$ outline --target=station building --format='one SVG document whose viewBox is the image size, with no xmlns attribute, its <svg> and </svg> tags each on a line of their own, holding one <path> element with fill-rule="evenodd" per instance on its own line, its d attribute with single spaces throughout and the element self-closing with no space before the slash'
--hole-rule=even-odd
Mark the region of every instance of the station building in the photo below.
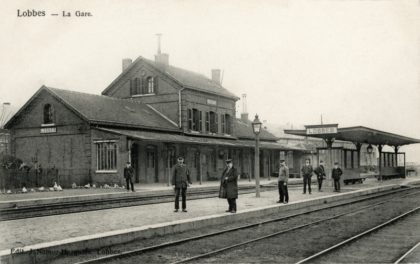
<svg viewBox="0 0 420 264">
<path fill-rule="evenodd" d="M 131 161 L 136 172 L 135 183 L 169 183 L 171 167 L 175 164 L 177 155 L 185 155 L 185 162 L 189 166 L 194 181 L 217 180 L 225 167 L 224 160 L 231 157 L 242 178 L 252 177 L 254 169 L 254 136 L 248 114 L 243 112 L 240 119 L 236 118 L 236 104 L 239 98 L 221 85 L 220 78 L 220 70 L 212 70 L 212 78 L 170 65 L 168 55 L 158 52 L 154 61 L 139 57 L 134 61 L 124 58 L 122 73 L 99 95 L 88 94 L 42 86 L 10 120 L 5 127 L 11 131 L 11 146 L 12 154 L 27 163 L 41 164 L 45 168 L 53 167 L 59 170 L 61 185 L 68 186 L 74 182 L 79 185 L 90 183 L 123 183 L 123 169 L 127 161 Z M 272 176 L 277 170 L 280 157 L 287 160 L 292 173 L 298 173 L 302 158 L 306 153 L 306 148 L 279 143 L 277 137 L 263 129 L 260 135 L 260 177 Z"/>
</svg>

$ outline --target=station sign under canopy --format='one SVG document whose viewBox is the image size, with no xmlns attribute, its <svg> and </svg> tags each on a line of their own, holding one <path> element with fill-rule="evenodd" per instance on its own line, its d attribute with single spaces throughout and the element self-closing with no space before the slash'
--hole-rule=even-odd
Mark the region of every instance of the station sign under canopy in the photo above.
<svg viewBox="0 0 420 264">
<path fill-rule="evenodd" d="M 338 133 L 338 124 L 327 124 L 323 125 L 309 125 L 305 126 L 306 130 L 306 135 L 310 136 L 313 135 L 333 135 Z"/>
</svg>

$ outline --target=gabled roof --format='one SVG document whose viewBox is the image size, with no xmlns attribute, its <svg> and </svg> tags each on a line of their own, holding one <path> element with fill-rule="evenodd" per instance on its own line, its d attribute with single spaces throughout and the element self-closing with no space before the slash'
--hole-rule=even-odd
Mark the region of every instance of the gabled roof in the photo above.
<svg viewBox="0 0 420 264">
<path fill-rule="evenodd" d="M 86 121 L 92 124 L 110 125 L 114 126 L 135 127 L 157 130 L 164 130 L 179 131 L 176 125 L 159 114 L 153 109 L 147 105 L 130 99 L 120 99 L 106 96 L 90 94 L 42 86 L 39 90 L 6 125 L 7 127 L 21 112 L 41 91 L 45 91 L 49 93 Z"/>
<path fill-rule="evenodd" d="M 136 65 L 140 63 L 145 63 L 176 82 L 182 87 L 209 93 L 233 99 L 238 100 L 239 98 L 228 90 L 219 84 L 213 81 L 207 77 L 201 74 L 190 71 L 180 68 L 169 65 L 165 67 L 158 66 L 156 62 L 139 56 L 135 61 L 114 80 L 101 94 L 106 95 L 111 88 Z"/>
<path fill-rule="evenodd" d="M 234 136 L 235 136 L 240 139 L 254 139 L 255 137 L 255 133 L 254 135 L 253 130 L 251 122 L 245 122 L 240 119 L 235 118 L 233 122 L 234 122 Z M 260 135 L 260 139 L 263 140 L 272 141 L 276 141 L 278 138 L 266 130 L 265 129 L 261 129 Z"/>
</svg>

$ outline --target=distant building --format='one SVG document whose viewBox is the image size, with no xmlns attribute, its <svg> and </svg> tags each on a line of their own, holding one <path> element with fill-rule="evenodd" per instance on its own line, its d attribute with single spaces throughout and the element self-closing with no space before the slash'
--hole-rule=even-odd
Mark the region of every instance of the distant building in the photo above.
<svg viewBox="0 0 420 264">
<path fill-rule="evenodd" d="M 171 168 L 175 164 L 177 155 L 184 155 L 186 162 L 190 168 L 194 181 L 215 179 L 219 178 L 225 166 L 225 158 L 232 158 L 242 177 L 253 175 L 254 157 L 254 134 L 246 112 L 240 120 L 235 117 L 235 104 L 239 98 L 223 87 L 220 82 L 220 70 L 213 70 L 211 79 L 199 74 L 169 65 L 168 55 L 159 53 L 153 61 L 140 57 L 133 62 L 128 59 L 123 60 L 123 72 L 99 95 L 95 95 L 58 89 L 42 86 L 6 125 L 12 136 L 12 151 L 15 156 L 26 162 L 36 162 L 44 167 L 54 167 L 58 169 L 64 186 L 75 182 L 82 185 L 87 182 L 100 183 L 123 183 L 123 167 L 127 161 L 131 161 L 136 172 L 135 181 L 142 183 L 168 182 Z M 306 150 L 302 147 L 295 147 L 277 142 L 277 138 L 264 129 L 260 135 L 261 141 L 260 164 L 262 178 L 274 174 L 277 170 L 281 151 L 286 154 L 290 162 L 289 167 L 298 171 L 299 158 Z"/>
</svg>

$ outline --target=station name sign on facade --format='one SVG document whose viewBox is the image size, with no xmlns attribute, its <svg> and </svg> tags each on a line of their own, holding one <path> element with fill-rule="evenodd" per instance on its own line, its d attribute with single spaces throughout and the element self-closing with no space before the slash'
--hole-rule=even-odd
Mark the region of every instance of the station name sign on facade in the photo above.
<svg viewBox="0 0 420 264">
<path fill-rule="evenodd" d="M 305 126 L 306 130 L 306 135 L 324 135 L 333 134 L 337 134 L 338 125 L 336 124 L 332 124 L 334 125 L 321 125 Z"/>
</svg>

